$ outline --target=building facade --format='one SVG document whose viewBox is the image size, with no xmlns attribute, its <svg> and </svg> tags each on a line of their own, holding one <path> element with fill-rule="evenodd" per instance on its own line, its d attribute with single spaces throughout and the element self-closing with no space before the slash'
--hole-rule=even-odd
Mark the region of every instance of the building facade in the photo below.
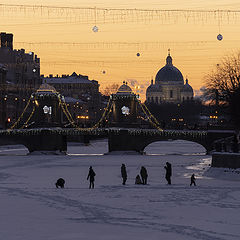
<svg viewBox="0 0 240 240">
<path fill-rule="evenodd" d="M 189 84 L 187 78 L 185 84 L 184 83 L 183 75 L 182 74 L 172 63 L 172 58 L 170 55 L 170 51 L 166 59 L 166 65 L 159 70 L 155 78 L 155 83 L 151 80 L 151 85 L 147 88 L 146 95 L 146 101 L 149 103 L 161 104 L 162 103 L 180 103 L 180 102 L 193 100 L 193 90 L 191 86 Z"/>
<path fill-rule="evenodd" d="M 47 77 L 42 76 L 42 81 L 54 87 L 60 94 L 64 96 L 66 103 L 71 114 L 74 120 L 82 125 L 86 125 L 90 122 L 95 122 L 98 120 L 101 113 L 101 95 L 99 91 L 99 86 L 98 81 L 94 80 L 89 80 L 88 76 L 84 76 L 80 74 L 76 74 L 75 72 L 70 75 L 54 76 L 50 75 Z"/>
<path fill-rule="evenodd" d="M 17 50 L 13 49 L 13 34 L 2 32 L 0 35 L 0 63 L 3 69 L 4 67 L 4 74 L 1 69 L 1 90 L 0 109 L 2 118 L 0 120 L 0 127 L 4 128 L 8 127 L 19 117 L 23 110 L 27 101 L 33 92 L 35 92 L 39 87 L 41 83 L 40 76 L 40 59 L 32 52 L 26 53 L 24 49 Z M 2 78 L 2 74 L 5 76 Z M 4 78 L 4 84 L 2 79 Z"/>
</svg>

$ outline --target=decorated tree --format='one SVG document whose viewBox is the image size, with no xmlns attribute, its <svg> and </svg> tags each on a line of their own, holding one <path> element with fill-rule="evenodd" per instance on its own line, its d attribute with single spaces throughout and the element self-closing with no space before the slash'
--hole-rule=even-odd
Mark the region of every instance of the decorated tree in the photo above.
<svg viewBox="0 0 240 240">
<path fill-rule="evenodd" d="M 214 100 L 217 105 L 226 105 L 233 121 L 238 131 L 240 128 L 240 52 L 233 54 L 222 59 L 221 63 L 217 65 L 215 69 L 212 72 L 205 76 L 205 95 L 210 99 Z"/>
</svg>

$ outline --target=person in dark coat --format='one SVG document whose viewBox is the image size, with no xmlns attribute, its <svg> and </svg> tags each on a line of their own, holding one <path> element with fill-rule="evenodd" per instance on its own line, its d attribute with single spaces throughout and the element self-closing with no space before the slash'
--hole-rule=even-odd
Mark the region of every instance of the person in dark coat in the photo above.
<svg viewBox="0 0 240 240">
<path fill-rule="evenodd" d="M 148 176 L 146 168 L 143 166 L 142 166 L 140 171 L 141 179 L 142 177 L 142 182 L 144 185 L 147 184 L 147 180 Z"/>
<path fill-rule="evenodd" d="M 195 187 L 196 185 L 195 181 L 196 179 L 194 174 L 192 174 L 191 178 L 191 182 L 190 185 L 191 187 L 193 183 Z"/>
<path fill-rule="evenodd" d="M 166 170 L 166 174 L 165 177 L 169 185 L 171 185 L 171 183 L 172 169 L 171 164 L 168 162 L 166 162 L 166 166 L 164 166 L 165 170 Z"/>
<path fill-rule="evenodd" d="M 92 188 L 94 188 L 95 175 L 96 175 L 92 168 L 92 166 L 90 166 L 88 176 L 87 177 L 87 181 L 89 178 L 90 182 L 89 189 Z"/>
<path fill-rule="evenodd" d="M 121 175 L 123 180 L 122 184 L 125 185 L 126 183 L 127 177 L 127 173 L 125 164 L 122 164 L 121 169 Z"/>
<path fill-rule="evenodd" d="M 61 187 L 59 188 L 64 188 L 65 180 L 63 178 L 59 178 L 55 184 L 56 188 Z"/>
<path fill-rule="evenodd" d="M 139 175 L 137 175 L 135 179 L 135 184 L 143 184 Z"/>
</svg>

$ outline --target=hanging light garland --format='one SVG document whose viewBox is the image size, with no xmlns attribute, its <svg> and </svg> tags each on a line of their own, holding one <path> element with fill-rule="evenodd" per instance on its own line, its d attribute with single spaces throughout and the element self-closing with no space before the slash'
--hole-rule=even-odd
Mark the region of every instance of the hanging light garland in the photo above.
<svg viewBox="0 0 240 240">
<path fill-rule="evenodd" d="M 27 127 L 28 122 L 30 121 L 32 117 L 35 112 L 36 108 L 34 104 L 33 109 L 30 115 L 26 121 L 20 129 L 23 129 L 26 125 Z"/>
<path fill-rule="evenodd" d="M 24 108 L 23 112 L 22 113 L 15 123 L 10 127 L 10 129 L 14 129 L 23 117 L 29 105 L 32 100 L 33 97 L 32 94 L 28 101 L 25 107 Z"/>
</svg>

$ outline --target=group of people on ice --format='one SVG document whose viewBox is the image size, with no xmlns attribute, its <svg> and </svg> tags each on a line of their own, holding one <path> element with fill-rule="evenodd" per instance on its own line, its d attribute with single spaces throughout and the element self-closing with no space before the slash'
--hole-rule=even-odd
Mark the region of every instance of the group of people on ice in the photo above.
<svg viewBox="0 0 240 240">
<path fill-rule="evenodd" d="M 147 169 L 143 166 L 142 165 L 140 172 L 141 173 L 137 175 L 135 179 L 135 184 L 141 184 L 145 185 L 147 184 L 147 180 L 148 176 Z M 164 166 L 164 168 L 166 171 L 165 177 L 167 181 L 168 184 L 171 185 L 172 167 L 170 163 L 168 162 L 166 162 L 166 166 Z M 127 173 L 125 164 L 122 164 L 121 169 L 122 183 L 124 185 L 126 184 L 127 178 Z M 190 180 L 191 180 L 190 186 L 192 186 L 192 185 L 196 186 L 196 182 L 195 181 L 196 179 L 194 174 L 193 173 Z"/>
<path fill-rule="evenodd" d="M 146 185 L 147 183 L 148 174 L 147 169 L 143 166 L 142 166 L 140 171 L 140 175 L 138 174 L 135 179 L 135 184 L 141 184 Z M 164 166 L 165 172 L 166 170 L 165 179 L 166 179 L 168 184 L 171 185 L 172 167 L 170 163 L 166 161 L 166 165 Z M 94 188 L 94 183 L 96 174 L 95 173 L 92 167 L 93 166 L 90 166 L 89 171 L 87 178 L 88 181 L 89 179 L 89 189 Z M 127 172 L 125 164 L 122 164 L 121 169 L 122 184 L 125 185 L 127 180 Z M 65 181 L 63 178 L 59 178 L 55 184 L 57 188 L 59 187 L 64 188 Z M 194 185 L 195 187 L 196 185 L 195 179 L 196 181 L 196 179 L 194 174 L 193 173 L 190 180 L 191 180 L 190 186 Z"/>
</svg>

